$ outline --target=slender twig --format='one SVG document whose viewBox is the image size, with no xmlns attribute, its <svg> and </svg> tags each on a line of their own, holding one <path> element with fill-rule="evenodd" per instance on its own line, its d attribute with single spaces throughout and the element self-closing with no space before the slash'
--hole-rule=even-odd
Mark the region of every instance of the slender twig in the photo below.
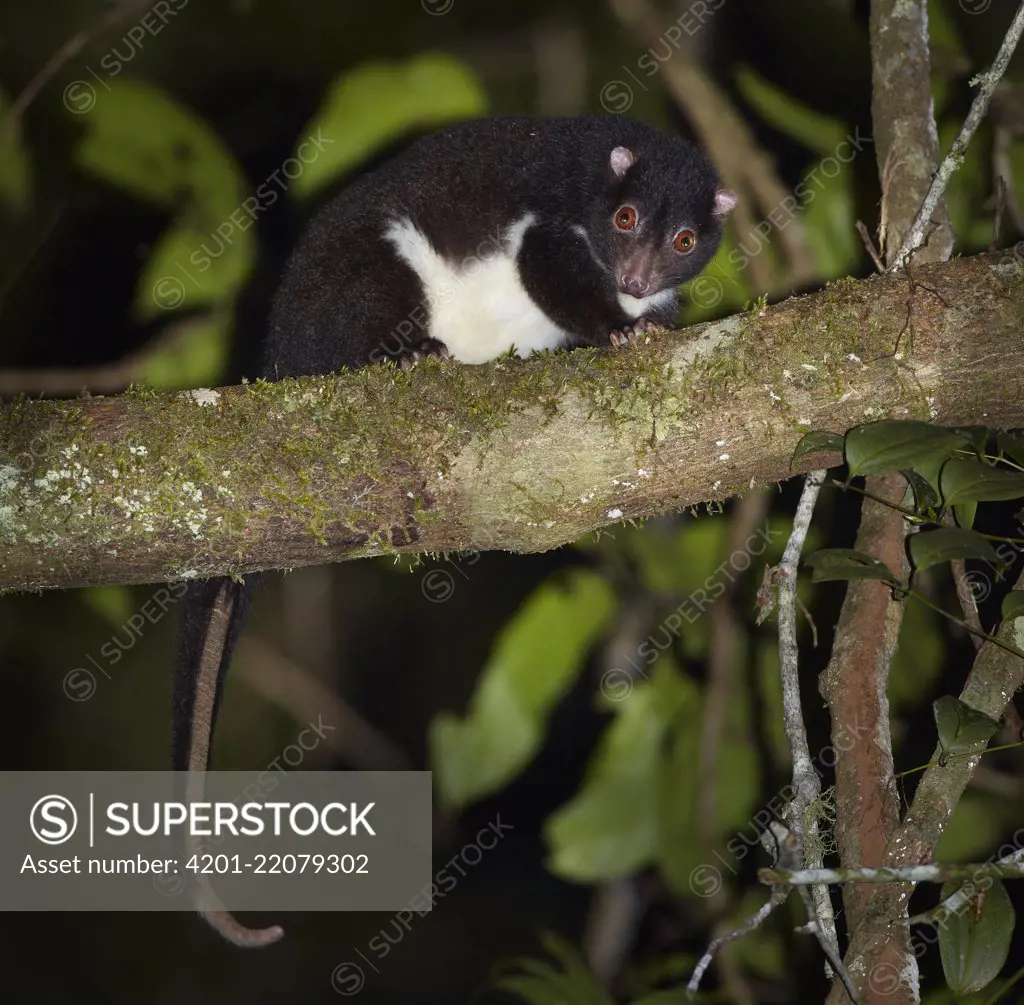
<svg viewBox="0 0 1024 1005">
<path fill-rule="evenodd" d="M 912 597 L 949 620 L 959 625 L 974 635 L 977 631 L 971 625 L 942 608 L 920 593 L 912 589 L 905 591 L 908 596 Z M 1004 641 L 997 636 L 981 632 L 980 636 L 983 640 L 989 642 L 1006 651 L 1024 659 L 1024 651 L 1012 644 Z"/>
<path fill-rule="evenodd" d="M 783 886 L 773 891 L 769 900 L 739 926 L 735 929 L 713 940 L 698 963 L 687 986 L 688 995 L 691 999 L 698 989 L 702 978 L 715 955 L 722 947 L 759 927 L 788 897 L 788 891 Z"/>
<path fill-rule="evenodd" d="M 820 795 L 820 783 L 812 762 L 801 708 L 798 672 L 798 650 L 796 634 L 796 583 L 799 558 L 808 533 L 818 493 L 827 473 L 825 468 L 807 474 L 789 539 L 777 572 L 779 587 L 779 640 L 782 669 L 784 715 L 793 764 L 793 787 L 796 794 L 787 810 L 791 818 L 788 833 L 776 822 L 771 829 L 777 840 L 781 865 L 798 865 L 803 861 L 805 812 Z M 766 903 L 753 915 L 734 930 L 712 941 L 695 969 L 688 986 L 688 994 L 692 997 L 715 954 L 725 945 L 758 927 L 786 898 L 785 892 L 775 889 Z M 826 887 L 824 905 L 817 896 L 808 909 L 811 924 L 829 959 L 838 959 L 838 944 L 832 907 Z M 816 833 L 816 822 L 811 821 L 809 828 L 812 835 Z"/>
<path fill-rule="evenodd" d="M 793 786 L 796 794 L 788 809 L 790 825 L 801 848 L 807 849 L 807 837 L 816 837 L 817 821 L 809 820 L 805 833 L 805 815 L 820 794 L 820 779 L 812 764 L 801 707 L 796 624 L 797 590 L 797 565 L 809 528 L 819 490 L 827 474 L 824 468 L 809 473 L 805 481 L 792 528 L 778 571 L 779 591 L 779 643 L 785 729 L 789 739 L 793 768 Z M 838 952 L 833 906 L 827 889 L 815 890 L 815 915 L 822 927 L 831 948 Z M 810 858 L 820 860 L 820 852 L 815 851 Z"/>
<path fill-rule="evenodd" d="M 57 369 L 42 367 L 19 369 L 0 369 L 0 396 L 13 396 L 19 394 L 59 397 L 76 396 L 85 391 L 95 394 L 107 394 L 122 391 L 134 383 L 144 380 L 147 368 L 153 358 L 182 342 L 196 329 L 208 324 L 213 314 L 202 313 L 180 319 L 170 324 L 156 336 L 129 354 L 112 362 L 90 366 L 62 368 Z"/>
<path fill-rule="evenodd" d="M 819 898 L 814 895 L 822 890 L 828 897 L 827 886 L 814 886 L 810 891 L 802 885 L 799 891 L 809 918 L 809 924 L 829 962 L 832 970 L 840 979 L 853 1003 L 859 1003 L 858 992 L 840 956 L 837 940 L 824 929 L 821 919 L 821 913 L 816 902 Z"/>
<path fill-rule="evenodd" d="M 827 959 L 826 974 L 830 979 L 836 973 L 854 1004 L 859 1003 L 858 992 L 841 958 L 833 929 L 831 936 L 822 923 L 822 914 L 818 904 L 820 898 L 816 895 L 822 892 L 829 896 L 825 886 L 801 887 L 797 888 L 808 918 L 808 924 L 796 930 L 814 934 Z M 798 871 L 805 859 L 805 850 L 797 834 L 779 821 L 770 821 L 766 833 L 771 835 L 778 850 L 774 868 L 784 874 Z M 773 893 L 782 887 L 774 886 Z M 835 923 L 829 912 L 829 921 Z M 829 910 L 831 913 L 831 903 L 829 899 Z"/>
<path fill-rule="evenodd" d="M 347 759 L 357 768 L 363 770 L 413 770 L 413 764 L 408 754 L 383 732 L 363 717 L 358 711 L 310 673 L 305 667 L 283 655 L 274 647 L 255 638 L 244 637 L 238 642 L 238 677 L 263 696 L 289 713 L 300 723 L 326 720 L 331 725 L 321 733 L 325 747 L 337 756 Z"/>
<path fill-rule="evenodd" d="M 94 38 L 110 28 L 137 10 L 141 10 L 150 4 L 151 0 L 127 0 L 113 8 L 90 28 L 77 33 L 69 39 L 54 53 L 43 67 L 22 91 L 13 103 L 6 122 L 0 130 L 0 143 L 8 135 L 8 131 L 24 113 L 48 82 Z"/>
<path fill-rule="evenodd" d="M 976 894 L 981 892 L 967 882 L 952 894 L 930 910 L 903 920 L 907 924 L 921 924 L 934 922 L 958 911 L 972 900 Z M 986 878 L 1000 874 L 991 871 L 990 866 L 1018 865 L 1024 867 L 1024 848 L 993 862 L 986 863 L 968 877 L 970 880 Z M 966 865 L 958 868 L 968 868 Z M 954 879 L 963 877 L 948 877 Z"/>
<path fill-rule="evenodd" d="M 1024 744 L 1024 740 L 1006 744 L 986 747 L 983 751 L 971 750 L 954 753 L 941 752 L 939 757 L 922 765 L 900 772 L 897 777 L 902 779 L 935 767 L 943 767 L 958 759 L 971 758 L 979 758 L 1000 751 L 1008 749 L 1016 749 Z"/>
<path fill-rule="evenodd" d="M 1007 203 L 1007 188 L 1003 177 L 997 173 L 994 184 L 995 190 L 995 206 L 993 222 L 993 234 L 989 246 L 989 250 L 996 250 L 999 244 L 1003 218 Z"/>
<path fill-rule="evenodd" d="M 861 220 L 857 220 L 855 225 L 864 245 L 876 268 L 879 273 L 885 273 L 885 268 L 874 242 L 865 224 Z"/>
<path fill-rule="evenodd" d="M 933 214 L 952 175 L 961 164 L 971 139 L 984 116 L 993 92 L 1008 66 L 1024 28 L 1024 0 L 1022 0 L 989 71 L 978 78 L 980 87 L 961 129 L 936 174 L 914 221 L 893 261 L 891 268 L 896 269 L 903 267 L 909 257 L 922 243 Z"/>
<path fill-rule="evenodd" d="M 950 565 L 956 592 L 962 608 L 965 622 L 974 630 L 968 633 L 977 651 L 984 643 L 983 637 L 984 633 L 971 581 L 968 577 L 966 569 L 966 563 L 964 559 L 952 559 Z M 956 526 L 951 512 L 947 511 L 943 522 L 950 527 Z"/>
<path fill-rule="evenodd" d="M 874 884 L 900 882 L 936 882 L 943 883 L 954 880 L 992 877 L 1013 878 L 1024 878 L 1024 849 L 1020 849 L 1010 855 L 991 863 L 935 864 L 896 867 L 824 868 L 789 871 L 765 867 L 758 871 L 758 881 L 772 886 L 785 885 L 794 886 L 827 885 L 845 883 L 869 883 Z M 915 919 L 903 919 L 905 923 Z"/>
<path fill-rule="evenodd" d="M 797 793 L 797 799 L 802 802 L 801 811 L 817 798 L 820 791 L 820 783 L 812 764 L 801 707 L 798 671 L 798 648 L 796 634 L 796 606 L 797 564 L 809 529 L 814 507 L 820 487 L 827 473 L 825 469 L 817 469 L 807 475 L 789 538 L 778 571 L 780 588 L 779 605 L 779 639 L 785 720 L 793 762 L 793 779 Z M 802 812 L 794 828 L 799 836 L 802 831 Z"/>
</svg>

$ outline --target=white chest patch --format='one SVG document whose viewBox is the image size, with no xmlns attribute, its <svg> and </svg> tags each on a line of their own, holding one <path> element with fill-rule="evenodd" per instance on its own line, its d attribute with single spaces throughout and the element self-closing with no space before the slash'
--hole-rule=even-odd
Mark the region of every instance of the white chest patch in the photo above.
<svg viewBox="0 0 1024 1005">
<path fill-rule="evenodd" d="M 637 298 L 625 293 L 618 293 L 618 299 L 619 303 L 625 313 L 635 320 L 653 309 L 669 306 L 674 300 L 676 296 L 675 289 L 671 288 L 643 298 Z"/>
<path fill-rule="evenodd" d="M 384 233 L 399 255 L 416 272 L 424 286 L 429 310 L 429 336 L 443 343 L 454 358 L 464 363 L 482 363 L 500 356 L 514 346 L 519 357 L 527 357 L 533 350 L 556 349 L 566 344 L 569 334 L 556 325 L 532 300 L 520 281 L 515 261 L 525 233 L 535 222 L 534 214 L 527 214 L 496 238 L 482 244 L 479 254 L 460 261 L 449 261 L 438 254 L 424 234 L 407 217 L 390 222 Z"/>
</svg>

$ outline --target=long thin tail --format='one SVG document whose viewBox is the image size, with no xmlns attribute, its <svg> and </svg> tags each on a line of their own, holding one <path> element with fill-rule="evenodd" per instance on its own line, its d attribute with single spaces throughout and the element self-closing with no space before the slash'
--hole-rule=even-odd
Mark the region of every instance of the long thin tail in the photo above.
<svg viewBox="0 0 1024 1005">
<path fill-rule="evenodd" d="M 203 800 L 205 775 L 210 763 L 213 732 L 226 674 L 258 576 L 250 576 L 242 583 L 224 577 L 190 583 L 184 599 L 182 623 L 175 671 L 172 724 L 173 766 L 175 771 L 187 772 L 186 799 L 191 802 Z M 230 914 L 216 895 L 205 875 L 197 872 L 194 891 L 196 908 L 204 919 L 227 940 L 240 947 L 249 948 L 264 946 L 279 940 L 284 934 L 279 926 L 257 929 L 246 928 Z M 189 837 L 189 852 L 201 854 L 201 842 Z"/>
</svg>

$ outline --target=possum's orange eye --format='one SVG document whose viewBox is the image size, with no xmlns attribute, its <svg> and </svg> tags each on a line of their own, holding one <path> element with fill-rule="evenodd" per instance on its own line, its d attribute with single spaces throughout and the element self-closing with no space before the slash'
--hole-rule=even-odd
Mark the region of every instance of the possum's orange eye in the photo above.
<svg viewBox="0 0 1024 1005">
<path fill-rule="evenodd" d="M 680 253 L 685 254 L 690 253 L 696 247 L 696 236 L 693 230 L 688 229 L 684 229 L 677 234 L 674 240 L 674 249 Z"/>
<path fill-rule="evenodd" d="M 636 225 L 637 217 L 635 209 L 627 205 L 623 205 L 616 213 L 614 219 L 616 226 L 622 230 L 630 230 Z"/>
</svg>

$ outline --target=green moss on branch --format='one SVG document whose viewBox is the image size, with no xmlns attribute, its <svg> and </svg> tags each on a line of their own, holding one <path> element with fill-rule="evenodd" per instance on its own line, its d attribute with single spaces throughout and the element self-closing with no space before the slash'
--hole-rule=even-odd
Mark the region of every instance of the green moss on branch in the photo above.
<svg viewBox="0 0 1024 1005">
<path fill-rule="evenodd" d="M 473 366 L 427 361 L 408 372 L 380 364 L 353 373 L 169 394 L 136 389 L 117 397 L 7 403 L 0 410 L 0 589 L 13 590 L 156 581 L 304 565 L 397 551 L 434 552 L 496 548 L 525 552 L 557 547 L 601 526 L 730 497 L 749 485 L 785 479 L 795 441 L 809 428 L 837 430 L 877 417 L 931 417 L 942 423 L 1024 424 L 1024 282 L 1021 262 L 1009 251 L 915 270 L 911 353 L 906 329 L 910 288 L 905 276 L 835 283 L 822 292 L 677 333 L 652 336 L 645 345 L 625 350 L 587 350 Z"/>
</svg>

